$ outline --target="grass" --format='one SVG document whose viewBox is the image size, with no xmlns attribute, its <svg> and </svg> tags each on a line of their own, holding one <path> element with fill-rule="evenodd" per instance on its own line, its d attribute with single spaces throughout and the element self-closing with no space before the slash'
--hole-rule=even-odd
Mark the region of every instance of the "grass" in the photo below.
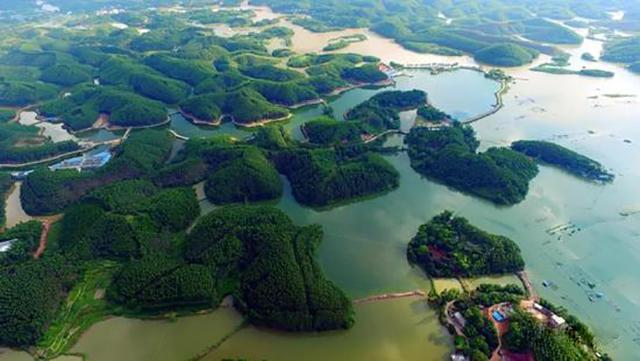
<svg viewBox="0 0 640 361">
<path fill-rule="evenodd" d="M 118 263 L 110 261 L 91 262 L 82 278 L 71 291 L 56 318 L 38 343 L 38 357 L 48 359 L 54 358 L 63 354 L 73 345 L 84 331 L 97 322 L 102 320 L 111 314 L 118 313 L 118 307 L 110 304 L 102 297 L 96 297 L 97 291 L 106 289 L 114 273 L 118 268 Z"/>
</svg>

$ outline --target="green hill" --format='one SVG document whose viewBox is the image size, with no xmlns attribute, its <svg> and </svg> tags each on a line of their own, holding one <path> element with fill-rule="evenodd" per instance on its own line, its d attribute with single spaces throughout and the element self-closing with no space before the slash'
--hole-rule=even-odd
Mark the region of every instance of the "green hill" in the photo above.
<svg viewBox="0 0 640 361">
<path fill-rule="evenodd" d="M 503 43 L 501 44 L 492 45 L 477 51 L 474 55 L 475 59 L 480 62 L 491 65 L 507 67 L 512 67 L 524 65 L 531 62 L 536 58 L 538 54 L 536 51 L 511 43 Z"/>
</svg>

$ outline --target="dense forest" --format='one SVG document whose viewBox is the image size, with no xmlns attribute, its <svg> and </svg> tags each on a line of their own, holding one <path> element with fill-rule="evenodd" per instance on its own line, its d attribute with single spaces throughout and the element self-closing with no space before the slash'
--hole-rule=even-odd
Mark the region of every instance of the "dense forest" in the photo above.
<svg viewBox="0 0 640 361">
<path fill-rule="evenodd" d="M 282 210 L 254 203 L 275 201 L 282 196 L 285 176 L 298 203 L 321 209 L 382 194 L 400 186 L 400 174 L 382 154 L 382 141 L 369 142 L 375 135 L 400 128 L 399 112 L 416 109 L 421 119 L 435 123 L 453 118 L 427 103 L 427 94 L 421 90 L 381 92 L 344 113 L 344 122 L 329 113 L 304 124 L 305 141 L 294 142 L 282 126 L 259 127 L 244 140 L 223 136 L 175 141 L 168 128 L 169 113 L 182 112 L 188 119 L 216 124 L 229 120 L 242 128 L 290 118 L 297 107 L 316 103 L 354 87 L 392 85 L 377 57 L 346 53 L 299 54 L 290 49 L 293 33 L 280 18 L 257 20 L 254 11 L 223 8 L 240 1 L 223 0 L 221 10 L 211 11 L 206 0 L 193 1 L 184 13 L 159 9 L 178 0 L 47 0 L 68 15 L 47 14 L 27 0 L 6 0 L 0 18 L 0 163 L 30 162 L 80 149 L 85 140 L 101 139 L 102 134 L 82 131 L 97 127 L 136 128 L 113 151 L 113 158 L 102 168 L 82 172 L 37 166 L 24 180 L 20 197 L 24 210 L 32 216 L 59 215 L 55 223 L 25 222 L 0 232 L 0 241 L 15 240 L 10 249 L 0 254 L 0 345 L 35 350 L 63 316 L 76 334 L 108 315 L 143 316 L 176 315 L 215 309 L 227 295 L 250 324 L 287 331 L 319 331 L 349 329 L 355 321 L 352 301 L 325 274 L 315 258 L 324 234 L 320 225 L 296 225 Z M 630 9 L 624 20 L 614 24 L 602 13 L 611 7 L 632 8 L 619 0 L 607 5 L 592 0 L 589 7 L 578 1 L 529 0 L 516 4 L 505 0 L 477 3 L 361 0 L 355 3 L 333 0 L 251 0 L 250 4 L 265 4 L 292 15 L 287 20 L 312 31 L 321 32 L 349 27 L 367 28 L 413 51 L 455 56 L 469 54 L 479 62 L 506 67 L 530 63 L 541 54 L 558 56 L 557 45 L 582 43 L 582 37 L 565 25 L 579 15 L 605 28 L 634 31 L 638 14 Z M 421 174 L 502 205 L 522 202 L 538 169 L 530 157 L 559 166 L 588 179 L 610 177 L 599 163 L 551 143 L 517 141 L 511 148 L 491 148 L 481 153 L 472 128 L 447 121 L 439 131 L 417 127 L 405 138 L 412 167 Z M 518 246 L 508 238 L 483 232 L 464 219 L 445 211 L 421 227 L 406 251 L 409 261 L 437 277 L 461 277 L 521 271 L 524 265 Z M 586 355 L 579 343 L 592 348 L 595 340 L 587 327 L 565 311 L 540 301 L 568 320 L 568 332 L 555 334 L 517 314 L 505 345 L 517 352 L 531 351 L 539 360 L 577 359 Z M 474 360 L 486 360 L 498 343 L 497 332 L 481 308 L 505 301 L 516 303 L 525 296 L 521 288 L 482 285 L 456 306 L 468 321 L 463 332 L 470 337 L 456 340 L 456 348 Z M 59 123 L 79 136 L 79 141 L 52 142 L 39 127 L 22 125 L 12 121 L 22 107 L 36 111 L 42 120 Z M 602 60 L 622 62 L 640 73 L 637 36 L 622 39 L 611 35 L 606 42 Z M 67 317 L 64 311 L 77 300 L 78 290 L 91 293 L 91 306 L 104 307 L 98 315 L 86 309 Z M 323 51 L 341 50 L 362 36 L 332 39 Z M 215 210 L 203 216 L 196 190 L 201 186 Z M 103 266 L 108 269 L 95 288 L 82 283 Z M 5 195 L 14 182 L 7 173 L 0 173 L 0 194 Z M 33 259 L 43 231 L 50 232 L 45 253 Z M 128 10 L 93 16 L 107 3 Z M 608 76 L 605 72 L 584 68 L 577 73 L 590 76 Z M 212 29 L 223 23 L 234 35 L 223 35 Z M 25 27 L 25 21 L 41 19 L 46 26 Z M 508 76 L 495 69 L 486 76 L 502 80 Z"/>
<path fill-rule="evenodd" d="M 610 182 L 614 180 L 614 175 L 607 171 L 601 164 L 594 160 L 568 149 L 554 143 L 543 141 L 523 141 L 512 142 L 511 148 L 514 150 L 545 163 L 553 165 L 565 170 L 579 177 L 589 180 L 603 182 Z"/>
<path fill-rule="evenodd" d="M 366 101 L 350 109 L 345 115 L 345 121 L 339 121 L 329 116 L 324 116 L 310 121 L 304 124 L 304 134 L 311 143 L 321 145 L 339 145 L 362 142 L 368 138 L 390 129 L 396 129 L 400 128 L 399 112 L 418 108 L 426 104 L 427 96 L 423 91 L 417 90 L 409 91 L 385 91 L 377 94 Z"/>
<path fill-rule="evenodd" d="M 511 315 L 509 331 L 505 334 L 504 341 L 506 348 L 512 351 L 522 353 L 531 351 L 536 360 L 544 361 L 559 360 L 575 361 L 582 360 L 590 360 L 594 358 L 591 355 L 585 352 L 580 341 L 575 339 L 577 330 L 570 325 L 569 331 L 559 332 L 550 329 L 539 323 L 529 314 L 523 311 L 519 310 Z M 590 335 L 588 329 L 584 329 Z"/>
<path fill-rule="evenodd" d="M 289 149 L 273 154 L 278 171 L 286 175 L 292 186 L 293 194 L 297 201 L 304 205 L 319 207 L 323 207 L 366 196 L 370 196 L 394 189 L 399 185 L 399 175 L 392 165 L 379 155 L 367 152 L 344 156 L 331 149 Z"/>
<path fill-rule="evenodd" d="M 347 328 L 353 324 L 353 311 L 349 299 L 331 282 L 325 278 L 318 264 L 314 261 L 313 256 L 322 238 L 322 232 L 319 226 L 296 227 L 282 211 L 267 207 L 232 207 L 214 211 L 202 218 L 188 236 L 186 258 L 195 263 L 202 264 L 215 273 L 216 279 L 230 279 L 234 284 L 235 303 L 254 323 L 286 330 L 323 330 Z"/>
<path fill-rule="evenodd" d="M 473 194 L 489 200 L 497 204 L 514 204 L 523 200 L 527 194 L 529 182 L 537 175 L 538 171 L 536 164 L 527 157 L 508 148 L 489 148 L 486 152 L 476 153 L 479 143 L 476 139 L 472 128 L 455 122 L 452 126 L 434 130 L 420 127 L 413 128 L 410 133 L 404 140 L 407 145 L 412 167 L 418 172 L 426 176 L 442 182 L 447 185 L 465 192 Z"/>
<path fill-rule="evenodd" d="M 155 171 L 168 158 L 172 145 L 172 139 L 166 130 L 145 130 L 131 134 L 128 140 L 117 149 L 114 159 L 104 167 L 95 171 L 81 172 L 74 170 L 67 170 L 53 171 L 46 167 L 38 169 L 27 177 L 23 184 L 21 195 L 22 206 L 28 214 L 37 215 L 44 215 L 59 212 L 80 199 L 94 189 L 121 180 L 139 178 Z"/>
<path fill-rule="evenodd" d="M 481 230 L 472 225 L 464 218 L 454 216 L 451 212 L 445 211 L 420 227 L 419 231 L 410 242 L 407 251 L 407 256 L 410 262 L 421 267 L 430 275 L 434 277 L 468 277 L 497 274 L 512 273 L 523 269 L 524 263 L 517 245 L 511 240 L 505 237 L 491 234 Z"/>
</svg>

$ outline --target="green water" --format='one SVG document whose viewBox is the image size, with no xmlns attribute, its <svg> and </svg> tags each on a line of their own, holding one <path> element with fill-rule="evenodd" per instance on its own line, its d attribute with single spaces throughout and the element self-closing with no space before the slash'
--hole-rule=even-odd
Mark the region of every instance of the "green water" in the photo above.
<svg viewBox="0 0 640 361">
<path fill-rule="evenodd" d="M 399 77 L 395 86 L 371 89 L 359 88 L 351 90 L 329 100 L 328 102 L 336 118 L 341 119 L 349 109 L 382 91 L 393 90 L 405 90 L 420 89 L 428 92 L 430 100 L 446 109 L 450 109 L 451 115 L 462 120 L 470 116 L 486 111 L 495 101 L 494 93 L 499 87 L 498 83 L 486 80 L 481 73 L 467 70 L 445 73 L 435 76 L 425 71 L 408 71 L 407 76 Z M 251 135 L 251 130 L 239 128 L 228 122 L 217 127 L 211 126 L 196 126 L 178 113 L 171 115 L 171 128 L 180 134 L 188 137 L 209 136 L 225 134 L 241 139 Z M 280 124 L 291 133 L 294 139 L 301 140 L 303 137 L 299 126 L 310 120 L 323 115 L 323 105 L 314 105 L 301 108 L 293 111 L 293 118 Z M 456 90 L 461 88 L 473 89 L 474 94 L 468 97 L 460 97 Z"/>
<path fill-rule="evenodd" d="M 427 306 L 425 301 L 407 298 L 360 305 L 355 306 L 358 317 L 356 325 L 347 332 L 332 332 L 320 334 L 286 334 L 274 332 L 267 332 L 251 327 L 241 331 L 203 360 L 210 361 L 219 361 L 226 358 L 238 358 L 250 360 L 296 360 L 315 361 L 338 360 L 399 361 L 446 360 L 451 352 L 451 339 L 447 332 L 440 326 L 436 316 Z"/>
<path fill-rule="evenodd" d="M 236 328 L 242 323 L 242 316 L 233 310 L 225 308 L 206 315 L 180 318 L 174 321 L 145 321 L 118 317 L 97 324 L 84 334 L 70 352 L 77 353 L 88 353 L 90 361 L 140 361 L 144 360 L 165 361 L 185 360 L 206 349 L 217 342 Z"/>
<path fill-rule="evenodd" d="M 405 246 L 420 225 L 445 208 L 455 211 L 483 229 L 510 237 L 520 244 L 532 282 L 542 296 L 568 308 L 593 328 L 600 342 L 617 360 L 632 360 L 640 353 L 640 280 L 640 213 L 640 193 L 638 189 L 640 149 L 640 128 L 637 122 L 640 91 L 640 78 L 612 65 L 599 64 L 602 68 L 617 72 L 613 80 L 534 73 L 523 68 L 509 71 L 518 79 L 504 99 L 505 107 L 498 113 L 473 125 L 484 147 L 507 144 L 516 139 L 540 139 L 551 140 L 594 158 L 613 169 L 617 176 L 614 184 L 603 186 L 585 182 L 556 169 L 542 166 L 525 201 L 512 207 L 498 207 L 423 178 L 411 169 L 406 153 L 387 157 L 401 174 L 400 188 L 380 197 L 322 212 L 302 207 L 295 202 L 287 185 L 285 195 L 278 205 L 299 224 L 320 223 L 326 235 L 319 251 L 319 259 L 327 275 L 354 298 L 389 291 L 404 291 L 429 287 L 426 278 L 408 266 L 405 257 Z M 450 348 L 431 311 L 407 299 L 357 306 L 358 323 L 352 331 L 317 335 L 293 335 L 249 328 L 236 334 L 211 356 L 211 361 L 226 357 L 268 358 L 272 360 L 324 359 L 441 360 Z M 145 352 L 171 353 L 164 348 L 176 348 L 181 356 L 198 353 L 206 343 L 229 328 L 227 324 L 201 316 L 191 318 L 196 326 L 190 328 L 176 322 L 175 344 L 153 333 L 160 326 L 156 322 L 115 319 L 98 324 L 82 337 L 76 349 L 82 348 L 93 359 L 119 359 L 131 353 L 143 358 Z M 470 70 L 434 75 L 423 72 L 412 73 L 413 77 L 400 78 L 396 87 L 425 89 L 435 105 L 460 118 L 489 110 L 497 84 Z M 329 102 L 337 115 L 380 90 L 357 89 Z M 209 135 L 224 132 L 247 132 L 223 126 L 219 129 L 205 129 L 173 121 L 173 127 L 184 126 L 188 136 Z M 304 121 L 321 113 L 319 106 L 301 109 L 286 126 L 293 131 Z M 545 230 L 571 222 L 579 232 L 550 235 Z M 587 41 L 582 48 L 569 49 L 577 54 L 598 45 Z M 410 126 L 414 113 L 403 113 L 403 126 Z M 603 292 L 605 296 L 593 302 L 588 297 L 594 292 Z M 542 288 L 542 280 L 552 280 L 554 287 Z M 637 97 L 608 97 L 607 94 L 631 94 Z M 136 331 L 121 331 L 134 323 Z M 401 137 L 394 137 L 390 142 L 401 143 Z M 195 342 L 203 333 L 207 340 Z"/>
</svg>

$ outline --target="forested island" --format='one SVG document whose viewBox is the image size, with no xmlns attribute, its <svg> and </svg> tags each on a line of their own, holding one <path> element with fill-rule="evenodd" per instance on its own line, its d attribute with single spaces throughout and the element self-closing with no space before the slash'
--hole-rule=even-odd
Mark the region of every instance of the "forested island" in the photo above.
<svg viewBox="0 0 640 361">
<path fill-rule="evenodd" d="M 39 222 L 21 224 L 3 233 L 0 239 L 17 239 L 10 250 L 1 257 L 2 288 L 6 291 L 0 301 L 1 320 L 0 344 L 15 347 L 27 347 L 42 339 L 50 340 L 53 336 L 46 333 L 69 293 L 81 286 L 85 272 L 110 272 L 105 301 L 98 302 L 102 314 L 150 315 L 176 311 L 185 312 L 215 308 L 226 295 L 233 295 L 235 305 L 252 323 L 290 331 L 317 331 L 347 328 L 354 323 L 350 299 L 323 275 L 313 256 L 322 238 L 320 226 L 296 227 L 283 212 L 269 207 L 233 206 L 221 208 L 199 219 L 200 207 L 191 185 L 204 180 L 207 197 L 218 204 L 255 202 L 280 197 L 283 186 L 276 170 L 282 168 L 283 158 L 320 155 L 320 167 L 337 167 L 324 174 L 322 169 L 297 167 L 289 173 L 298 196 L 310 204 L 318 205 L 368 194 L 360 185 L 370 177 L 373 190 L 381 191 L 397 183 L 397 173 L 379 157 L 365 152 L 338 155 L 327 150 L 305 150 L 294 144 L 277 128 L 265 128 L 258 133 L 253 144 L 240 143 L 227 138 L 197 139 L 187 142 L 182 155 L 166 164 L 173 141 L 165 130 L 147 130 L 133 133 L 106 168 L 90 172 L 38 170 L 26 177 L 21 195 L 25 209 L 34 215 L 65 211 L 56 236 L 41 259 L 32 258 L 43 228 Z M 295 172 L 328 176 L 304 190 Z M 385 182 L 376 167 L 388 167 L 392 177 Z M 78 314 L 78 325 L 87 322 Z M 122 267 L 107 266 L 115 262 Z"/>
<path fill-rule="evenodd" d="M 601 352 L 596 344 L 594 334 L 585 324 L 566 310 L 543 299 L 534 300 L 518 285 L 510 284 L 503 286 L 487 284 L 481 284 L 475 288 L 463 291 L 451 290 L 430 294 L 429 301 L 438 310 L 441 323 L 447 327 L 454 338 L 456 354 L 468 357 L 471 361 L 486 361 L 497 355 L 501 355 L 516 359 L 534 359 L 538 361 L 554 361 L 558 360 L 577 361 L 613 360 L 608 355 Z"/>
<path fill-rule="evenodd" d="M 435 3 L 425 6 L 408 2 L 389 4 L 369 0 L 361 4 L 345 4 L 334 0 L 321 2 L 307 1 L 294 3 L 284 0 L 255 0 L 255 4 L 271 6 L 276 11 L 299 15 L 304 14 L 310 17 L 295 17 L 294 23 L 315 32 L 324 32 L 347 28 L 369 27 L 372 31 L 394 40 L 409 50 L 424 53 L 454 56 L 466 53 L 473 55 L 480 61 L 499 66 L 515 66 L 530 63 L 540 52 L 551 55 L 558 50 L 550 44 L 580 44 L 583 38 L 572 30 L 546 18 L 568 20 L 577 14 L 589 18 L 599 13 L 595 8 L 585 11 L 581 6 L 547 2 L 529 4 L 527 9 L 502 1 L 495 2 L 478 7 L 470 6 L 462 10 L 453 3 Z M 364 7 L 368 11 L 360 11 Z"/>
<path fill-rule="evenodd" d="M 547 164 L 553 165 L 577 176 L 588 180 L 607 183 L 613 181 L 615 176 L 603 167 L 599 162 L 554 143 L 543 141 L 530 141 L 523 140 L 512 143 L 511 148 L 516 151 L 521 153 Z"/>
<path fill-rule="evenodd" d="M 311 143 L 322 145 L 332 145 L 356 143 L 369 140 L 382 132 L 390 130 L 396 130 L 400 128 L 399 112 L 418 108 L 425 105 L 427 98 L 427 93 L 418 90 L 410 91 L 385 91 L 375 95 L 366 101 L 347 111 L 344 121 L 336 120 L 329 116 L 325 116 L 308 122 L 303 125 L 304 133 Z"/>
<path fill-rule="evenodd" d="M 412 168 L 421 175 L 502 206 L 522 202 L 538 170 L 534 160 L 555 165 L 586 179 L 609 182 L 614 178 L 599 163 L 552 143 L 523 141 L 481 152 L 473 130 L 427 102 L 424 90 L 384 90 L 335 117 L 329 107 L 316 109 L 321 116 L 302 124 L 305 139 L 294 140 L 278 122 L 293 118 L 297 108 L 322 103 L 343 92 L 360 87 L 393 87 L 396 73 L 376 57 L 340 52 L 352 43 L 367 40 L 363 34 L 333 38 L 320 53 L 296 53 L 291 46 L 294 31 L 283 25 L 287 21 L 317 32 L 353 27 L 368 28 L 416 52 L 456 56 L 467 54 L 479 62 L 504 67 L 526 65 L 542 54 L 563 58 L 553 44 L 579 44 L 583 37 L 559 23 L 580 15 L 607 27 L 607 20 L 594 18 L 603 9 L 547 1 L 525 8 L 500 0 L 481 7 L 440 3 L 382 2 L 255 0 L 250 4 L 266 4 L 293 16 L 258 20 L 252 8 L 235 8 L 240 1 L 225 1 L 212 12 L 206 1 L 164 10 L 178 1 L 145 2 L 104 0 L 56 2 L 65 14 L 42 14 L 40 9 L 19 20 L 20 2 L 11 1 L 0 13 L 0 33 L 5 38 L 0 46 L 0 164 L 8 166 L 40 161 L 13 176 L 0 171 L 0 194 L 4 197 L 20 178 L 20 202 L 26 214 L 40 218 L 5 229 L 4 207 L 0 216 L 0 243 L 9 246 L 0 255 L 0 345 L 26 350 L 41 359 L 54 359 L 67 352 L 78 337 L 94 323 L 112 316 L 171 319 L 215 310 L 227 298 L 248 324 L 290 332 L 312 332 L 349 329 L 355 324 L 355 313 L 351 298 L 325 275 L 315 256 L 324 236 L 321 225 L 297 224 L 275 205 L 289 187 L 296 202 L 317 212 L 389 193 L 400 186 L 400 175 L 384 151 L 404 152 L 404 146 L 385 147 L 385 135 L 400 132 L 400 112 L 417 110 L 418 122 L 404 139 Z M 462 338 L 456 338 L 455 349 L 474 360 L 487 360 L 500 343 L 511 352 L 534 355 L 537 360 L 591 360 L 595 345 L 589 330 L 566 311 L 540 300 L 549 311 L 565 317 L 569 328 L 553 334 L 515 306 L 509 334 L 498 335 L 482 307 L 525 300 L 526 292 L 519 288 L 482 285 L 472 293 L 429 297 L 435 306 L 452 305 L 467 321 Z M 443 212 L 421 227 L 407 248 L 407 259 L 434 277 L 466 277 L 519 272 L 525 265 L 517 245 L 508 238 L 483 231 L 450 212 Z M 105 166 L 82 170 L 48 167 L 49 158 L 71 153 L 83 153 L 100 145 L 113 155 Z M 227 122 L 249 130 L 243 136 L 184 136 L 172 122 L 181 115 L 207 131 Z M 640 61 L 633 53 L 638 37 L 608 41 L 602 59 L 623 62 L 635 71 Z M 74 141 L 53 142 L 39 126 L 20 124 L 20 111 L 35 110 L 38 122 L 61 123 Z M 497 68 L 484 75 L 499 82 L 511 77 Z M 96 15 L 106 2 L 127 9 Z M 579 74 L 608 77 L 609 73 L 583 68 Z M 223 24 L 233 35 L 222 35 L 213 28 Z M 39 26 L 23 26 L 29 19 L 43 19 Z"/>
<path fill-rule="evenodd" d="M 476 152 L 479 144 L 471 127 L 455 122 L 451 126 L 434 129 L 430 129 L 423 127 L 414 127 L 405 139 L 412 167 L 421 174 L 439 181 L 456 189 L 479 196 L 498 204 L 508 205 L 518 203 L 524 199 L 528 191 L 529 182 L 537 175 L 538 169 L 535 163 L 527 157 L 509 148 L 490 148 L 486 151 L 481 153 Z"/>
<path fill-rule="evenodd" d="M 524 290 L 521 286 L 512 284 L 503 285 L 481 284 L 476 287 L 463 286 L 462 290 L 448 289 L 438 292 L 433 287 L 429 295 L 429 301 L 439 312 L 439 320 L 454 336 L 455 353 L 466 357 L 473 361 L 486 361 L 499 354 L 517 359 L 530 357 L 540 361 L 573 360 L 612 360 L 608 356 L 599 354 L 593 333 L 587 326 L 566 310 L 529 293 L 532 289 Z M 420 267 L 432 277 L 469 278 L 487 275 L 502 275 L 524 271 L 524 261 L 515 242 L 506 237 L 488 233 L 470 224 L 468 220 L 449 211 L 444 211 L 419 228 L 418 232 L 408 244 L 407 255 L 409 262 Z"/>
<path fill-rule="evenodd" d="M 487 233 L 475 227 L 462 217 L 455 217 L 450 211 L 445 211 L 420 227 L 419 231 L 410 242 L 407 251 L 407 256 L 410 263 L 420 266 L 432 277 L 468 277 L 512 273 L 522 270 L 525 266 L 518 247 L 512 240 L 505 237 Z"/>
</svg>

